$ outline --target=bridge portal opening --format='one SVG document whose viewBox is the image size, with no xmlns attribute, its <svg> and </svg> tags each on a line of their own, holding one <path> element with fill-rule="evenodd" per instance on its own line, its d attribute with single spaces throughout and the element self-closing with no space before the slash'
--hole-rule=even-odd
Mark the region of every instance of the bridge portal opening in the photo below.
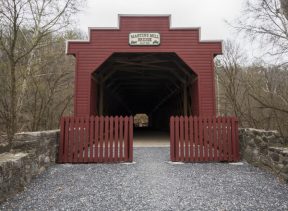
<svg viewBox="0 0 288 211">
<path fill-rule="evenodd" d="M 128 115 L 134 116 L 140 113 L 147 114 L 149 123 L 146 128 L 155 131 L 169 131 L 169 117 L 175 115 L 198 115 L 199 111 L 198 100 L 198 85 L 197 76 L 193 70 L 175 53 L 114 53 L 96 70 L 92 73 L 91 94 L 91 113 L 95 115 L 122 116 Z"/>
</svg>

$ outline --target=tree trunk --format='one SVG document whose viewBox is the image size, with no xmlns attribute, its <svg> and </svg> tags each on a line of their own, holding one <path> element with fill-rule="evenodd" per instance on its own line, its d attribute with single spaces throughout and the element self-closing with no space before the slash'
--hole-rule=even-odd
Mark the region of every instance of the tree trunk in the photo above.
<svg viewBox="0 0 288 211">
<path fill-rule="evenodd" d="M 10 62 L 10 93 L 9 98 L 10 103 L 9 114 L 9 119 L 7 131 L 7 132 L 8 143 L 10 150 L 12 146 L 12 142 L 14 138 L 14 136 L 17 130 L 17 118 L 16 99 L 16 66 L 15 62 Z"/>
</svg>

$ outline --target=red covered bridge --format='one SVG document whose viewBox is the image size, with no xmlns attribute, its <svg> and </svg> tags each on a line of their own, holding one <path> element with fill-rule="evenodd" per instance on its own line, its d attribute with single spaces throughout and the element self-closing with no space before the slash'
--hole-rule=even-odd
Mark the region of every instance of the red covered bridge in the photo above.
<svg viewBox="0 0 288 211">
<path fill-rule="evenodd" d="M 131 16 L 119 15 L 119 28 L 89 28 L 89 41 L 75 40 L 67 42 L 67 54 L 75 57 L 76 61 L 75 80 L 74 117 L 63 117 L 61 124 L 61 140 L 59 158 L 59 162 L 101 162 L 132 161 L 133 149 L 133 119 L 124 116 L 133 116 L 139 113 L 146 113 L 149 117 L 149 128 L 170 130 L 171 136 L 171 159 L 187 161 L 202 160 L 238 160 L 237 137 L 237 122 L 235 118 L 213 118 L 216 114 L 215 102 L 214 57 L 222 52 L 221 41 L 200 41 L 200 28 L 170 28 L 170 16 Z"/>
</svg>

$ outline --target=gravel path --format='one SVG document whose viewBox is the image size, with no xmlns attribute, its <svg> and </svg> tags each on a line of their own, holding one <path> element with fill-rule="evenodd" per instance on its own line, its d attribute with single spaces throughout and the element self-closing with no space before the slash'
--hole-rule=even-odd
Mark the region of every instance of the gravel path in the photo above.
<svg viewBox="0 0 288 211">
<path fill-rule="evenodd" d="M 135 148 L 134 153 L 136 164 L 120 164 L 58 165 L 52 167 L 32 182 L 25 191 L 1 205 L 0 210 L 91 210 L 215 210 L 288 210 L 288 185 L 280 184 L 274 176 L 251 166 L 247 164 L 241 165 L 233 165 L 224 163 L 188 164 L 171 164 L 167 162 L 169 158 L 169 148 Z"/>
</svg>

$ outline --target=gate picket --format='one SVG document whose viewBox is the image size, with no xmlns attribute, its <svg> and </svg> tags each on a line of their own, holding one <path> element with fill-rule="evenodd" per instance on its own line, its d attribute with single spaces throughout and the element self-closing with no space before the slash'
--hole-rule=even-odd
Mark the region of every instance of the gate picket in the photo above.
<svg viewBox="0 0 288 211">
<path fill-rule="evenodd" d="M 75 136 L 73 146 L 74 146 L 73 149 L 73 162 L 77 162 L 78 157 L 78 153 L 79 139 L 79 117 L 76 117 L 75 120 L 74 126 L 75 132 L 74 130 Z"/>
<path fill-rule="evenodd" d="M 64 144 L 64 153 L 63 158 L 64 156 L 63 161 L 64 163 L 68 162 L 69 148 L 69 137 L 70 121 L 71 121 L 70 118 L 65 118 L 64 116 L 63 120 L 64 118 L 65 126 L 64 128 L 65 132 L 64 130 L 65 135 Z"/>
<path fill-rule="evenodd" d="M 226 134 L 227 136 L 226 131 L 226 118 L 224 117 L 222 117 L 222 136 L 223 140 L 222 145 L 223 149 L 222 147 L 222 152 L 223 160 L 226 160 L 226 149 L 227 145 L 226 140 Z"/>
<path fill-rule="evenodd" d="M 95 117 L 94 132 L 94 144 L 92 144 L 96 146 L 94 148 L 93 152 L 94 150 L 94 155 L 93 162 L 98 162 L 99 160 L 99 151 L 98 153 L 99 149 L 100 136 L 99 132 L 100 134 L 100 128 L 99 130 L 100 124 L 100 120 L 98 116 Z"/>
<path fill-rule="evenodd" d="M 184 161 L 184 121 L 183 116 L 180 116 L 180 161 Z"/>
<path fill-rule="evenodd" d="M 72 117 L 70 118 L 69 131 L 69 140 L 67 141 L 68 143 L 68 149 L 67 158 L 67 162 L 72 162 L 72 152 L 73 142 L 75 141 L 73 141 L 75 137 L 74 136 L 74 117 Z"/>
<path fill-rule="evenodd" d="M 61 127 L 60 133 L 60 137 L 59 152 L 59 162 L 62 163 L 63 161 L 65 142 L 65 132 L 64 127 L 65 129 L 65 122 L 63 117 L 60 121 L 60 129 Z"/>
<path fill-rule="evenodd" d="M 239 147 L 239 141 L 238 126 L 238 122 L 235 117 L 233 117 L 235 121 L 235 137 L 234 142 L 235 140 L 235 149 L 236 147 L 235 154 L 235 160 L 240 160 Z"/>
<path fill-rule="evenodd" d="M 231 138 L 232 136 L 232 153 L 233 157 L 232 155 L 233 160 L 237 159 L 236 155 L 236 151 L 235 136 L 235 131 L 234 133 L 235 129 L 235 122 L 234 120 L 233 122 L 234 118 L 233 116 L 231 127 L 232 133 Z"/>
<path fill-rule="evenodd" d="M 203 118 L 203 147 L 204 145 L 203 154 L 203 161 L 208 161 L 208 157 L 207 144 L 207 131 L 208 133 L 207 126 L 207 119 L 205 118 Z"/>
<path fill-rule="evenodd" d="M 130 116 L 129 121 L 129 127 L 130 125 L 129 130 L 129 154 L 128 161 L 132 162 L 133 160 L 133 126 L 134 128 L 133 122 L 133 118 L 134 117 Z"/>
<path fill-rule="evenodd" d="M 104 146 L 104 162 L 108 162 L 108 146 L 109 136 L 108 138 L 109 134 L 109 118 L 107 115 L 104 120 L 105 125 L 104 134 L 104 141 L 105 139 L 104 143 L 105 141 Z"/>
<path fill-rule="evenodd" d="M 113 138 L 114 140 L 113 134 L 114 124 L 113 117 L 110 117 L 109 120 L 109 124 L 110 126 L 109 131 L 110 133 L 108 141 L 109 143 L 109 152 L 108 161 L 111 162 L 113 161 L 113 141 L 114 143 Z"/>
<path fill-rule="evenodd" d="M 193 160 L 198 161 L 199 161 L 199 146 L 198 131 L 198 125 L 199 121 L 198 123 L 199 120 L 196 116 L 194 119 L 194 133 L 195 137 L 194 135 L 195 139 L 195 159 Z"/>
<path fill-rule="evenodd" d="M 99 162 L 103 162 L 103 150 L 104 134 L 104 118 L 102 115 L 100 118 L 100 123 L 99 121 L 100 125 L 100 134 L 99 138 L 100 142 L 99 155 Z"/>
<path fill-rule="evenodd" d="M 184 121 L 185 128 L 185 132 L 184 135 L 185 133 L 184 139 L 185 137 L 185 155 L 184 160 L 187 161 L 189 160 L 189 153 L 188 138 L 188 118 L 189 117 L 185 116 Z"/>
<path fill-rule="evenodd" d="M 213 137 L 212 122 L 212 118 L 210 117 L 208 117 L 208 124 L 209 140 L 209 147 L 208 152 L 209 150 L 209 155 L 208 160 L 213 160 L 213 144 L 212 146 L 213 141 Z"/>
<path fill-rule="evenodd" d="M 119 128 L 118 130 L 119 119 L 117 115 L 115 118 L 115 145 L 114 156 L 114 160 L 112 161 L 116 162 L 119 161 L 118 145 L 118 140 Z"/>
<path fill-rule="evenodd" d="M 231 122 L 230 118 L 227 118 L 227 138 L 228 142 L 227 140 L 228 155 L 227 159 L 228 161 L 232 161 L 231 154 L 232 150 L 231 143 L 230 139 L 231 141 Z"/>
<path fill-rule="evenodd" d="M 89 149 L 87 146 L 87 153 L 89 150 L 88 156 L 89 154 L 88 158 L 88 162 L 92 162 L 94 158 L 93 157 L 93 148 L 94 150 L 93 143 L 93 138 L 95 141 L 94 132 L 94 118 L 92 117 L 90 117 L 89 122 L 90 123 L 89 126 Z"/>
<path fill-rule="evenodd" d="M 87 163 L 88 161 L 88 147 L 90 139 L 89 138 L 90 135 L 89 130 L 90 121 L 89 123 L 89 117 L 85 117 L 85 153 L 84 162 Z"/>
<path fill-rule="evenodd" d="M 216 122 L 216 117 L 213 117 L 212 119 L 213 123 L 212 121 L 213 129 L 213 144 L 212 142 L 213 148 L 213 161 L 214 161 L 218 160 L 217 151 L 218 151 L 217 147 L 218 149 L 218 143 L 217 145 L 218 141 L 217 137 Z"/>
<path fill-rule="evenodd" d="M 189 136 L 190 150 L 189 148 L 190 152 L 190 155 L 188 161 L 194 161 L 194 152 L 192 151 L 194 151 L 193 147 L 194 149 L 193 133 L 194 135 L 193 130 L 193 119 L 191 115 L 189 118 Z"/>
<path fill-rule="evenodd" d="M 179 117 L 176 117 L 175 120 L 175 147 L 176 145 L 175 149 L 176 153 L 175 152 L 176 161 L 179 161 Z"/>
<path fill-rule="evenodd" d="M 175 128 L 175 120 L 173 116 L 170 119 L 170 157 L 171 161 L 175 161 L 175 132 L 174 134 Z"/>
<path fill-rule="evenodd" d="M 199 136 L 200 152 L 200 161 L 203 161 L 203 118 L 201 117 L 199 117 L 199 128 L 198 126 L 199 132 Z"/>
<path fill-rule="evenodd" d="M 124 160 L 123 153 L 123 118 L 124 117 L 120 116 L 120 123 L 119 127 L 120 131 L 120 136 L 119 140 L 120 146 L 120 156 L 119 154 L 120 158 L 120 161 L 123 161 Z"/>
<path fill-rule="evenodd" d="M 124 159 L 127 160 L 128 160 L 128 117 L 125 117 L 124 120 L 124 157 L 125 155 Z"/>
<path fill-rule="evenodd" d="M 223 131 L 222 125 L 223 127 L 222 122 L 222 117 L 219 117 L 219 131 L 218 129 L 219 134 L 218 138 L 219 142 L 219 159 L 222 160 L 223 160 L 223 152 L 222 154 L 223 146 L 223 135 L 222 131 Z"/>
</svg>

